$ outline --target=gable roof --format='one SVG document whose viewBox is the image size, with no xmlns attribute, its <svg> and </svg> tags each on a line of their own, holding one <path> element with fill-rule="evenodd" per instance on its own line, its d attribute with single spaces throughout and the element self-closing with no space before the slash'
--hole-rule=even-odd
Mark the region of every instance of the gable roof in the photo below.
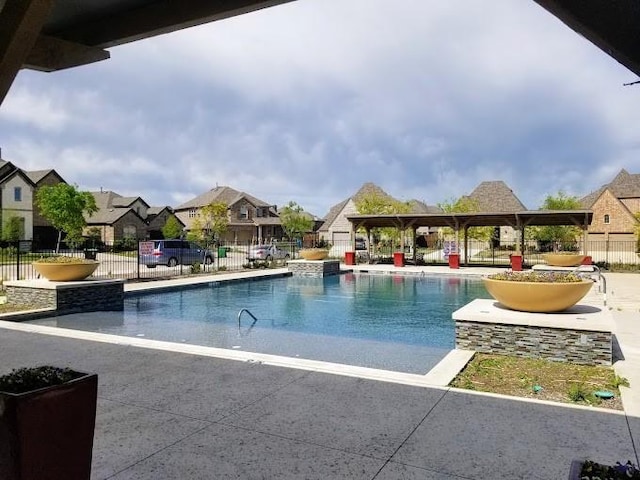
<svg viewBox="0 0 640 480">
<path fill-rule="evenodd" d="M 595 202 L 606 189 L 610 190 L 613 195 L 618 199 L 629 198 L 640 198 L 640 174 L 630 174 L 625 169 L 621 169 L 611 182 L 602 186 L 594 192 L 592 192 L 580 199 L 580 201 L 584 208 L 591 208 Z"/>
<path fill-rule="evenodd" d="M 331 207 L 328 213 L 324 218 L 324 222 L 319 231 L 327 231 L 329 227 L 336 219 L 350 200 L 357 203 L 361 198 L 372 195 L 381 197 L 393 203 L 399 201 L 387 193 L 379 186 L 371 182 L 365 182 L 355 194 L 350 197 Z M 441 209 L 436 206 L 430 206 L 423 202 L 418 200 L 413 199 L 408 202 L 410 206 L 410 213 L 442 213 Z"/>
<path fill-rule="evenodd" d="M 606 189 L 605 185 L 597 190 L 590 193 L 579 200 L 582 207 L 586 209 L 591 209 L 596 200 L 597 200 Z"/>
<path fill-rule="evenodd" d="M 124 197 L 112 191 L 105 190 L 103 191 L 96 191 L 90 192 L 93 196 L 95 200 L 97 208 L 101 210 L 112 208 L 128 208 L 134 203 L 139 200 L 148 207 L 150 206 L 140 197 Z"/>
<path fill-rule="evenodd" d="M 2 182 L 5 182 L 17 176 L 20 176 L 25 182 L 33 187 L 35 187 L 35 185 L 33 181 L 25 174 L 25 172 L 20 169 L 16 169 L 12 171 L 2 178 Z"/>
<path fill-rule="evenodd" d="M 32 182 L 36 185 L 48 176 L 48 175 L 53 174 L 58 177 L 61 182 L 66 183 L 64 179 L 53 169 L 47 169 L 45 170 L 27 171 L 23 170 L 24 173 L 29 177 Z"/>
<path fill-rule="evenodd" d="M 481 212 L 503 213 L 513 213 L 528 210 L 524 205 L 507 185 L 504 181 L 484 181 L 479 184 L 468 197 L 476 201 Z"/>
<path fill-rule="evenodd" d="M 328 230 L 328 228 L 335 220 L 346 205 L 351 199 L 350 197 L 331 207 L 327 214 L 324 218 L 324 222 L 319 231 L 324 231 Z"/>
<path fill-rule="evenodd" d="M 150 206 L 147 211 L 147 215 L 148 217 L 155 216 L 159 215 L 161 213 L 165 210 L 170 211 L 168 212 L 173 213 L 173 209 L 169 206 Z"/>
<path fill-rule="evenodd" d="M 640 174 L 630 174 L 623 168 L 608 186 L 608 187 L 617 198 L 636 198 L 640 197 Z"/>
<path fill-rule="evenodd" d="M 244 198 L 250 203 L 257 207 L 272 207 L 272 205 L 244 192 L 241 192 L 227 186 L 216 186 L 216 187 L 178 206 L 174 208 L 175 211 L 202 207 L 210 204 L 219 202 L 231 206 Z"/>
<path fill-rule="evenodd" d="M 117 194 L 113 194 L 115 195 L 112 199 L 112 207 L 131 207 L 135 202 L 139 200 L 143 203 L 148 207 L 150 206 L 140 197 L 126 197 L 120 196 Z"/>
<path fill-rule="evenodd" d="M 395 200 L 380 187 L 371 182 L 365 182 L 356 193 L 337 204 L 331 207 L 324 219 L 325 222 L 323 227 L 331 224 L 341 212 L 350 199 L 356 202 L 362 198 L 369 195 L 374 195 L 393 200 Z"/>
</svg>

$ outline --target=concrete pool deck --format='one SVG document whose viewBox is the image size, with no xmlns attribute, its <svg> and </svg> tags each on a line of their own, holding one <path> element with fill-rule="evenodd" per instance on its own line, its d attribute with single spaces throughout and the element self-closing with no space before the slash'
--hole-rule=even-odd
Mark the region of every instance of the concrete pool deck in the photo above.
<svg viewBox="0 0 640 480">
<path fill-rule="evenodd" d="M 572 459 L 588 458 L 603 462 L 639 460 L 634 446 L 640 443 L 640 403 L 635 395 L 640 388 L 640 347 L 639 337 L 640 275 L 607 274 L 609 300 L 623 357 L 622 366 L 632 385 L 624 399 L 625 413 L 522 400 L 440 387 L 413 386 L 294 368 L 56 336 L 2 328 L 0 332 L 0 371 L 42 363 L 65 365 L 99 374 L 99 396 L 92 479 L 105 479 L 315 478 L 398 479 L 523 478 L 566 479 Z M 442 273 L 435 267 L 368 266 L 364 269 L 384 274 Z M 496 269 L 460 269 L 456 274 L 486 274 Z M 139 290 L 151 285 L 131 283 L 126 289 Z M 224 274 L 236 279 L 239 274 Z"/>
</svg>

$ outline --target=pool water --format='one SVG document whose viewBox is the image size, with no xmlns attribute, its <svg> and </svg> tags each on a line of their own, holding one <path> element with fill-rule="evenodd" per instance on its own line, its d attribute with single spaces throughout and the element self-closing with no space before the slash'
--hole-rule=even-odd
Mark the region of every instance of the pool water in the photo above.
<svg viewBox="0 0 640 480">
<path fill-rule="evenodd" d="M 199 288 L 125 297 L 125 312 L 98 312 L 69 315 L 30 322 L 89 331 L 288 356 L 412 373 L 426 373 L 454 347 L 454 324 L 451 313 L 475 298 L 490 298 L 480 280 L 455 277 L 347 274 L 321 278 L 292 277 L 237 283 L 215 283 Z M 239 327 L 238 316 L 241 309 L 249 310 L 241 314 Z"/>
</svg>

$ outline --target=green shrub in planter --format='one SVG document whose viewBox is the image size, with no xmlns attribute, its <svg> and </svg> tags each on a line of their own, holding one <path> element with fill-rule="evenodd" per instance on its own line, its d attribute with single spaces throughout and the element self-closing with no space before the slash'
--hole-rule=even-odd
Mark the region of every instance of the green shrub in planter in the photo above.
<svg viewBox="0 0 640 480">
<path fill-rule="evenodd" d="M 569 480 L 601 480 L 632 479 L 640 480 L 640 470 L 629 460 L 625 465 L 618 462 L 613 466 L 600 464 L 589 460 L 583 461 L 576 460 L 572 462 L 569 476 Z"/>
<path fill-rule="evenodd" d="M 14 370 L 8 374 L 0 377 L 0 480 L 90 479 L 97 393 L 97 375 L 84 373 L 65 368 L 43 366 Z"/>
</svg>

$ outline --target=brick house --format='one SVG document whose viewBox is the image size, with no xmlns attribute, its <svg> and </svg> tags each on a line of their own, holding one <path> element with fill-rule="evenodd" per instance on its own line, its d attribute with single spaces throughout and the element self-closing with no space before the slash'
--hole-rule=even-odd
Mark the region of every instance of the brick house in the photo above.
<svg viewBox="0 0 640 480">
<path fill-rule="evenodd" d="M 230 243 L 268 243 L 275 239 L 281 239 L 284 235 L 282 227 L 276 206 L 263 201 L 246 193 L 238 191 L 228 186 L 217 186 L 212 189 L 174 208 L 177 218 L 185 225 L 187 230 L 192 230 L 202 208 L 207 205 L 214 203 L 223 203 L 227 206 L 228 222 L 228 230 L 220 240 Z"/>
<path fill-rule="evenodd" d="M 92 215 L 85 217 L 87 224 L 83 234 L 88 235 L 98 229 L 101 241 L 109 244 L 127 239 L 133 239 L 162 238 L 161 230 L 169 216 L 176 216 L 170 206 L 152 207 L 140 197 L 125 197 L 112 191 L 102 190 L 95 192 L 90 192 L 94 197 L 98 211 Z M 179 223 L 184 224 L 176 217 Z"/>
<path fill-rule="evenodd" d="M 331 207 L 324 219 L 324 222 L 318 231 L 319 238 L 335 246 L 337 251 L 345 250 L 351 240 L 351 232 L 352 224 L 346 217 L 358 214 L 356 203 L 362 198 L 368 196 L 374 196 L 389 200 L 390 203 L 399 201 L 385 192 L 382 188 L 370 182 L 363 184 L 356 193 L 337 204 Z M 411 213 L 441 213 L 439 207 L 429 206 L 422 202 L 415 200 L 409 201 Z M 425 236 L 429 234 L 428 229 L 423 229 L 417 233 Z"/>
<path fill-rule="evenodd" d="M 147 237 L 150 239 L 163 239 L 162 229 L 170 217 L 174 217 L 182 227 L 184 229 L 185 225 L 178 218 L 170 206 L 165 206 L 161 207 L 149 207 L 147 210 L 146 224 L 147 222 Z"/>
<path fill-rule="evenodd" d="M 630 174 L 623 168 L 610 183 L 604 185 L 597 190 L 587 195 L 580 200 L 584 208 L 594 210 L 593 219 L 588 228 L 589 239 L 593 241 L 606 240 L 617 240 L 630 241 L 636 238 L 635 233 L 640 224 L 634 215 L 640 213 L 640 174 Z"/>
</svg>

